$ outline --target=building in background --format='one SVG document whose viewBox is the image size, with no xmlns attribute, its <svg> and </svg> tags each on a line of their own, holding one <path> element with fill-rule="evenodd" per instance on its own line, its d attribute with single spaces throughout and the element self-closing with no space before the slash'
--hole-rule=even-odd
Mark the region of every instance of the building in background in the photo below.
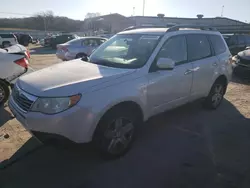
<svg viewBox="0 0 250 188">
<path fill-rule="evenodd" d="M 96 17 L 87 18 L 83 21 L 79 31 L 71 32 L 72 34 L 76 34 L 79 36 L 94 36 L 98 35 L 107 36 L 111 36 L 129 27 L 134 26 L 164 26 L 169 27 L 178 24 L 185 24 L 206 25 L 217 28 L 221 33 L 245 33 L 250 34 L 250 24 L 228 18 L 223 17 L 207 18 L 202 15 L 197 15 L 197 18 L 185 18 L 171 17 L 167 17 L 163 14 L 159 14 L 156 16 L 136 16 L 126 17 L 117 13 L 112 14 L 104 15 Z M 43 38 L 49 34 L 52 35 L 63 33 L 60 31 L 50 31 L 26 30 L 20 30 L 16 29 L 6 30 L 2 30 L 0 27 L 0 33 L 25 33 L 29 34 L 35 38 Z"/>
<path fill-rule="evenodd" d="M 135 22 L 135 26 L 147 25 L 147 26 L 151 25 L 152 26 L 157 26 L 173 24 L 173 25 L 180 24 L 191 24 L 200 25 L 219 26 L 223 26 L 228 25 L 226 26 L 233 25 L 249 25 L 245 23 L 240 21 L 239 21 L 223 17 L 207 18 L 203 18 L 203 15 L 197 15 L 197 18 L 188 18 L 168 17 L 164 17 L 164 15 L 162 14 L 158 14 L 158 16 L 138 16 L 128 17 L 131 19 Z"/>
<path fill-rule="evenodd" d="M 116 13 L 112 14 L 106 15 L 90 18 L 85 19 L 81 31 L 85 32 L 87 36 L 92 35 L 113 34 L 119 32 L 128 27 L 135 25 L 135 22 L 131 19 L 122 15 L 118 14 L 119 13 Z"/>
</svg>

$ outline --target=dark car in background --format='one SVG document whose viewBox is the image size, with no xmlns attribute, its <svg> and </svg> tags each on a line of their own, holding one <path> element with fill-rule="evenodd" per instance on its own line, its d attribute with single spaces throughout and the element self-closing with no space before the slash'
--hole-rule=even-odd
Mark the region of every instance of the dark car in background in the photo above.
<svg viewBox="0 0 250 188">
<path fill-rule="evenodd" d="M 50 46 L 54 49 L 56 49 L 57 45 L 60 44 L 67 42 L 73 39 L 79 38 L 77 35 L 73 34 L 63 34 L 61 35 L 55 36 L 50 39 L 50 44 L 51 44 Z"/>
<path fill-rule="evenodd" d="M 44 42 L 43 46 L 48 47 L 52 46 L 51 45 L 51 42 L 54 36 L 48 36 L 50 37 L 46 37 L 44 40 Z"/>
<path fill-rule="evenodd" d="M 18 33 L 14 35 L 16 36 L 19 43 L 20 44 L 24 46 L 28 46 L 29 44 L 33 42 L 33 40 L 32 36 L 28 34 Z"/>
<path fill-rule="evenodd" d="M 235 55 L 242 51 L 246 49 L 247 46 L 250 46 L 250 35 L 245 35 L 236 34 L 232 35 L 223 35 L 224 38 L 228 46 L 230 51 L 233 54 L 231 55 Z"/>
<path fill-rule="evenodd" d="M 237 75 L 241 76 L 245 76 L 250 77 L 250 49 L 248 48 L 245 50 L 240 52 L 235 56 L 233 58 L 233 63 L 234 73 Z"/>
</svg>

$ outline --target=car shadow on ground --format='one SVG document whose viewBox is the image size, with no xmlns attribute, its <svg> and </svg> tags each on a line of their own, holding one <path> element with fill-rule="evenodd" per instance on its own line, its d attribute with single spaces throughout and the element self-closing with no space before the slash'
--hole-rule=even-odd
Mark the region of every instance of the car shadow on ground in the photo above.
<svg viewBox="0 0 250 188">
<path fill-rule="evenodd" d="M 104 160 L 93 148 L 90 144 L 84 145 L 80 144 L 42 145 L 33 138 L 26 142 L 20 150 L 10 158 L 9 162 L 5 160 L 5 167 L 1 170 L 0 175 L 1 188 L 44 187 L 58 187 L 62 188 L 67 187 L 83 188 L 106 187 L 113 188 L 122 187 L 137 188 L 141 187 L 148 188 L 156 187 L 158 188 L 185 187 L 192 188 L 241 187 L 249 181 L 250 157 L 250 120 L 244 117 L 230 102 L 225 99 L 219 109 L 215 111 L 202 110 L 200 102 L 192 103 L 179 108 L 159 115 L 148 120 L 140 129 L 138 137 L 130 152 L 122 158 L 115 160 Z"/>
<path fill-rule="evenodd" d="M 4 104 L 6 105 L 0 105 L 0 128 L 2 126 L 8 121 L 13 118 L 12 114 L 6 110 L 6 106 L 8 105 Z"/>
<path fill-rule="evenodd" d="M 47 47 L 39 46 L 40 47 L 36 47 L 31 49 L 30 50 L 31 55 L 39 55 L 52 54 L 56 54 L 56 49 L 52 49 L 51 47 Z"/>
</svg>

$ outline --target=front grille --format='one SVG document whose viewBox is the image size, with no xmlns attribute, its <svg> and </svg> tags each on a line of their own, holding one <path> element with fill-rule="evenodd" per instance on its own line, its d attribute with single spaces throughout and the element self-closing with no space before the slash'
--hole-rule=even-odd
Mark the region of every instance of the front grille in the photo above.
<svg viewBox="0 0 250 188">
<path fill-rule="evenodd" d="M 240 58 L 239 64 L 243 65 L 250 66 L 250 60 L 248 60 Z"/>
<path fill-rule="evenodd" d="M 27 93 L 23 91 L 15 85 L 14 89 L 12 91 L 12 95 L 13 99 L 20 109 L 26 112 L 30 110 L 31 107 L 34 102 L 34 100 L 30 99 L 29 94 L 27 94 Z"/>
</svg>

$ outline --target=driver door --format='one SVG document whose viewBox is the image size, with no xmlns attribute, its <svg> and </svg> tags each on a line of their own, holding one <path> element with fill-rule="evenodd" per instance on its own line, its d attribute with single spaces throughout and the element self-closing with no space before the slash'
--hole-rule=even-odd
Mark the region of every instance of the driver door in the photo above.
<svg viewBox="0 0 250 188">
<path fill-rule="evenodd" d="M 184 35 L 174 36 L 168 39 L 162 47 L 155 60 L 155 62 L 151 65 L 156 68 L 151 68 L 148 77 L 149 84 L 148 86 L 147 93 L 148 103 L 151 110 L 151 115 L 153 115 L 178 106 L 188 102 L 191 88 L 192 84 L 192 79 L 193 75 L 192 70 L 192 63 L 188 62 L 187 54 L 187 50 L 186 39 Z M 160 58 L 169 58 L 175 61 L 175 66 L 173 70 L 161 70 L 157 68 L 157 60 Z"/>
</svg>

